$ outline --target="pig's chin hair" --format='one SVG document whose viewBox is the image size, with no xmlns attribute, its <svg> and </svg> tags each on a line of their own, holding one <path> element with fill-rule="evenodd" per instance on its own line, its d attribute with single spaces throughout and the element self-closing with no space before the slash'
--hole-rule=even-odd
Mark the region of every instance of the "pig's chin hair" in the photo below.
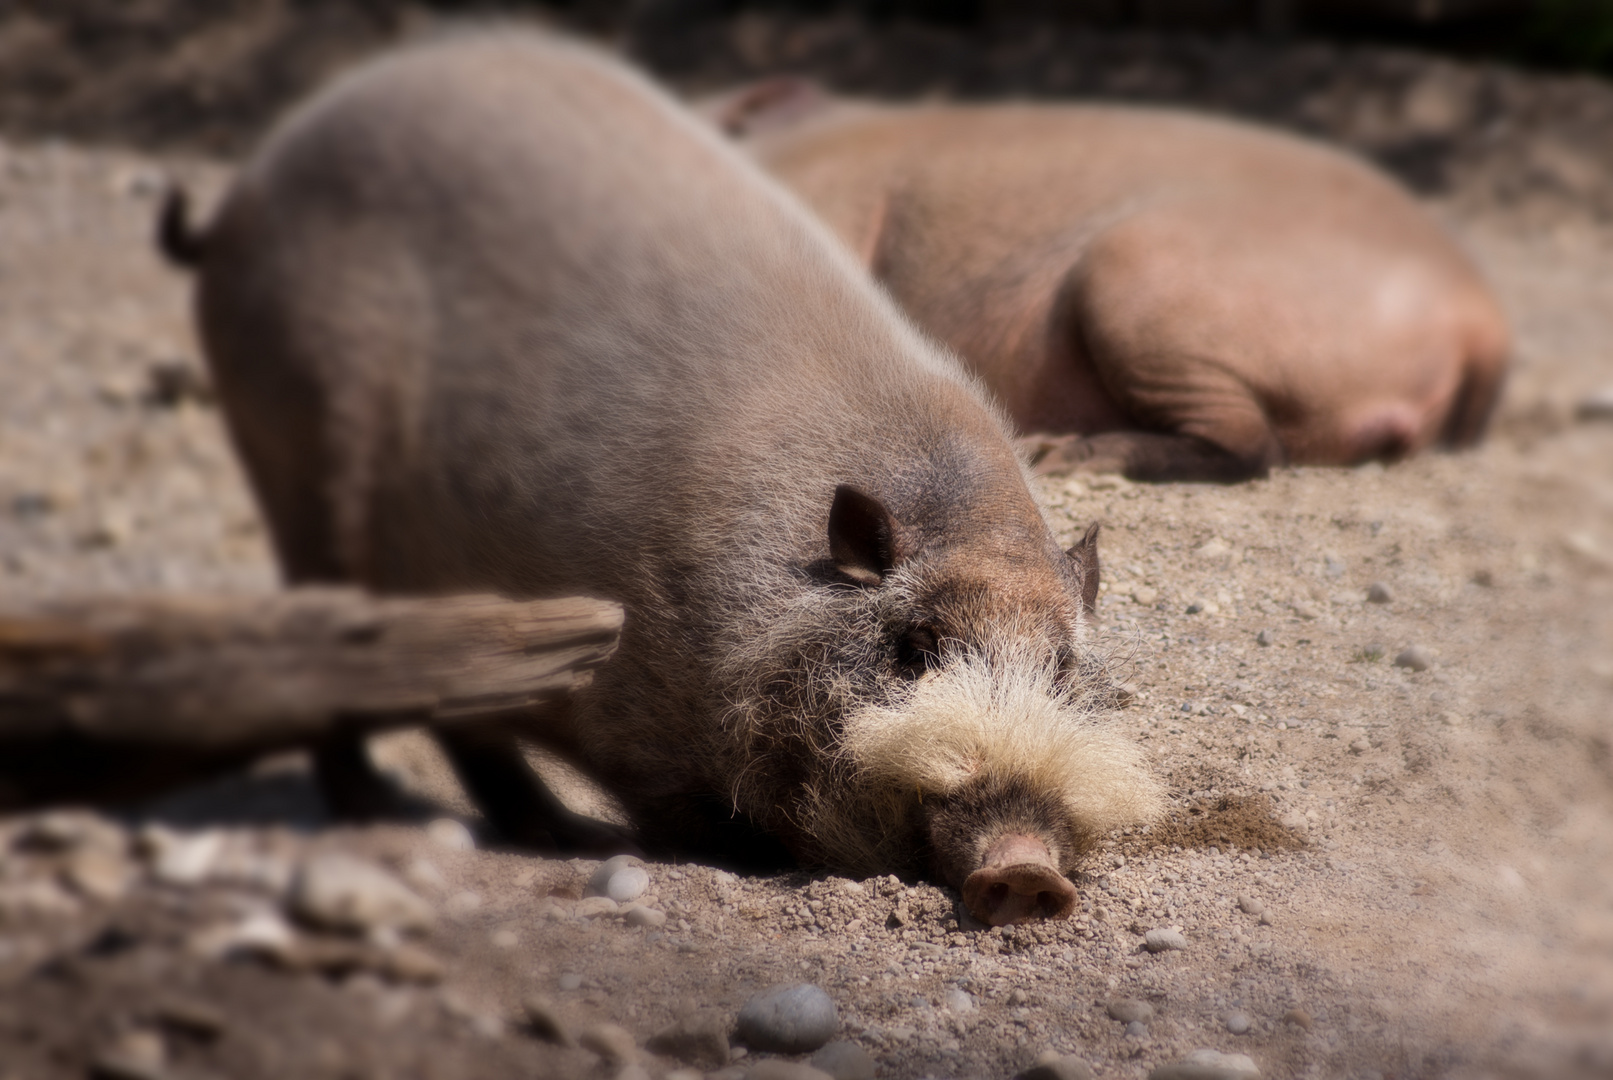
<svg viewBox="0 0 1613 1080">
<path fill-rule="evenodd" d="M 901 579 L 880 590 L 844 590 L 824 608 L 822 595 L 758 611 L 727 653 L 726 675 L 736 690 L 726 709 L 727 751 L 733 754 L 733 806 L 795 835 L 798 855 L 852 873 L 922 872 L 929 858 L 924 801 L 996 785 L 1031 791 L 1062 810 L 1065 820 L 1049 823 L 1072 858 L 1114 828 L 1151 820 L 1162 806 L 1162 791 L 1134 744 L 1104 727 L 1098 719 L 1106 683 L 1099 671 L 1060 683 L 1051 663 L 1028 646 L 1036 637 L 1002 625 L 988 642 L 913 682 L 892 674 L 871 645 L 882 637 L 881 629 L 906 606 L 911 583 Z M 790 676 L 779 679 L 779 660 L 788 655 L 795 661 Z"/>
<path fill-rule="evenodd" d="M 996 647 L 970 652 L 940 671 L 917 680 L 896 702 L 866 704 L 845 715 L 836 765 L 850 780 L 837 800 L 816 801 L 812 832 L 837 861 L 870 847 L 869 825 L 884 826 L 883 843 L 912 843 L 912 820 L 926 798 L 941 800 L 968 790 L 1014 789 L 1031 792 L 1061 809 L 1063 820 L 1045 822 L 1051 844 L 1069 865 L 1112 829 L 1153 820 L 1163 804 L 1163 790 L 1146 767 L 1140 748 L 1100 723 L 1092 685 L 1061 686 L 1052 667 L 1006 636 Z"/>
</svg>

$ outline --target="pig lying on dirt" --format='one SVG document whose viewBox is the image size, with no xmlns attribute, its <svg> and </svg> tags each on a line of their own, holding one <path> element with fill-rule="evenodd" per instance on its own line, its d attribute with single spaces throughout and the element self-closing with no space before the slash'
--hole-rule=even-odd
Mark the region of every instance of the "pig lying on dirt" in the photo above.
<svg viewBox="0 0 1613 1080">
<path fill-rule="evenodd" d="M 1390 179 L 1352 158 L 1314 143 L 1245 125 L 1156 109 L 1025 105 L 888 107 L 833 99 L 808 82 L 782 79 L 754 85 L 705 106 L 708 113 L 821 215 L 917 322 L 955 349 L 999 398 L 1021 430 L 1065 436 L 1033 440 L 1039 469 L 1119 470 L 1136 479 L 1236 480 L 1262 474 L 1276 464 L 1348 464 L 1409 454 L 1437 443 L 1463 447 L 1480 439 L 1502 383 L 1509 345 L 1505 319 L 1476 270 L 1435 223 Z"/>
<path fill-rule="evenodd" d="M 199 269 L 199 322 L 224 407 L 291 580 L 356 580 L 384 592 L 498 591 L 521 598 L 581 592 L 622 600 L 627 616 L 619 650 L 568 708 L 527 718 L 520 732 L 575 760 L 621 799 L 651 850 L 729 858 L 758 830 L 803 862 L 854 872 L 932 873 L 961 890 L 970 911 L 991 924 L 1069 913 L 1077 896 L 1063 872 L 1107 829 L 1154 814 L 1159 794 L 1133 746 L 1093 721 L 1084 622 L 1097 588 L 1096 529 L 1065 553 L 1030 496 L 1004 424 L 974 382 L 919 335 L 810 215 L 706 127 L 630 72 L 579 46 L 528 36 L 481 36 L 405 51 L 342 80 L 287 119 L 243 170 L 210 227 L 192 234 L 177 200 L 164 212 L 165 247 Z M 578 841 L 575 826 L 522 763 L 509 730 L 441 735 L 472 794 L 506 833 Z M 323 758 L 355 764 L 354 748 L 335 746 Z"/>
</svg>

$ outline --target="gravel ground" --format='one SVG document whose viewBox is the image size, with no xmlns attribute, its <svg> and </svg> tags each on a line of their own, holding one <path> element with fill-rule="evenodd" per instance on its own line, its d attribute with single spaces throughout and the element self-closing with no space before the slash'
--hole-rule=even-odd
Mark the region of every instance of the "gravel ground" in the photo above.
<svg viewBox="0 0 1613 1080">
<path fill-rule="evenodd" d="M 1140 1077 L 1201 1047 L 1250 1056 L 1266 1077 L 1564 1077 L 1613 1075 L 1613 464 L 1613 423 L 1575 420 L 1574 404 L 1613 382 L 1613 240 L 1594 203 L 1536 202 L 1525 215 L 1487 195 L 1485 175 L 1457 181 L 1435 201 L 1501 290 L 1519 329 L 1519 366 L 1491 441 L 1478 452 L 1351 470 L 1287 470 L 1243 486 L 1135 485 L 1107 476 L 1048 480 L 1040 491 L 1070 540 L 1092 519 L 1104 522 L 1103 642 L 1133 698 L 1114 718 L 1143 741 L 1172 789 L 1172 819 L 1148 832 L 1113 836 L 1081 876 L 1082 911 L 1070 922 L 989 933 L 960 923 L 954 895 L 928 884 L 812 877 L 740 878 L 709 867 L 652 864 L 635 913 L 583 895 L 596 865 L 465 846 L 480 825 L 430 744 L 416 733 L 388 738 L 378 755 L 453 825 L 330 826 L 297 756 L 116 816 L 34 816 L 0 823 L 0 1077 L 664 1076 L 684 1064 L 643 1044 L 674 1023 L 728 1033 L 747 998 L 778 983 L 816 983 L 838 1006 L 838 1037 L 862 1047 L 886 1077 L 1009 1077 L 1049 1050 L 1076 1055 L 1103 1078 Z M 199 158 L 16 140 L 0 147 L 0 579 L 8 598 L 121 589 L 267 590 L 276 583 L 261 529 L 201 380 L 182 277 L 159 264 L 146 239 L 163 174 L 216 193 L 227 169 Z M 435 913 L 424 929 L 366 892 L 374 910 L 343 929 L 297 900 L 316 854 L 345 851 L 390 871 Z M 609 801 L 573 775 L 560 783 L 576 805 L 609 815 Z M 699 1060 L 707 1074 L 739 1076 L 770 1054 L 754 1048 L 730 1066 Z M 1147 951 L 1149 930 L 1176 930 L 1186 947 Z"/>
</svg>

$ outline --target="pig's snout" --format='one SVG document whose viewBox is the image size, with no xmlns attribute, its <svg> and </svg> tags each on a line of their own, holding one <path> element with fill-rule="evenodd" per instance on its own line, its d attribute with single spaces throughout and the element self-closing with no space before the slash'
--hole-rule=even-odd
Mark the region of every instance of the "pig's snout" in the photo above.
<svg viewBox="0 0 1613 1080">
<path fill-rule="evenodd" d="M 1040 919 L 1063 919 L 1073 914 L 1078 897 L 1077 890 L 1055 867 L 1046 845 L 1034 836 L 1010 833 L 1000 838 L 985 851 L 981 865 L 968 876 L 962 887 L 963 902 L 974 917 L 992 926 L 1008 925 Z"/>
</svg>

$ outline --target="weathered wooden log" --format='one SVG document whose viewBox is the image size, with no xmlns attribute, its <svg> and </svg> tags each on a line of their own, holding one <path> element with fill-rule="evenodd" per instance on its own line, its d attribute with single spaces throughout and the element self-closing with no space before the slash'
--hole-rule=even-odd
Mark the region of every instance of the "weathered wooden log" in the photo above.
<svg viewBox="0 0 1613 1080">
<path fill-rule="evenodd" d="M 249 761 L 263 753 L 310 744 L 341 730 L 362 732 L 413 724 L 439 725 L 521 717 L 584 686 L 615 647 L 623 615 L 616 604 L 583 598 L 517 602 L 490 596 L 379 599 L 352 589 L 300 589 L 265 595 L 101 597 L 64 601 L 0 615 L 0 809 L 67 801 L 104 802 L 132 798 Z"/>
</svg>

